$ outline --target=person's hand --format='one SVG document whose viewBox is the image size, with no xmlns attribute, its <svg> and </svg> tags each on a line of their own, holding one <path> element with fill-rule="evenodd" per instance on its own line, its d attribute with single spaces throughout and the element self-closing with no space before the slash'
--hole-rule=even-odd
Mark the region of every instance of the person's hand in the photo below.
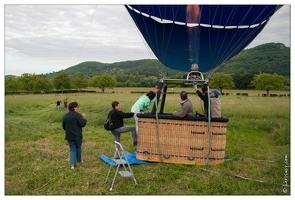
<svg viewBox="0 0 295 200">
<path fill-rule="evenodd" d="M 197 89 L 197 84 L 193 84 L 193 85 L 195 89 L 196 91 Z"/>
<path fill-rule="evenodd" d="M 144 112 L 134 112 L 134 114 L 144 114 Z"/>
<path fill-rule="evenodd" d="M 84 113 L 82 113 L 82 117 L 86 119 L 86 114 Z"/>
</svg>

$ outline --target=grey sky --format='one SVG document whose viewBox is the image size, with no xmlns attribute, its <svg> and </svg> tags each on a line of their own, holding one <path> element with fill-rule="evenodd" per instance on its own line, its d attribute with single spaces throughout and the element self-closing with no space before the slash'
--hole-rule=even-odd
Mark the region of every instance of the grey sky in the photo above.
<svg viewBox="0 0 295 200">
<path fill-rule="evenodd" d="M 96 61 L 104 63 L 111 63 L 129 60 L 148 59 L 155 58 L 153 54 L 148 50 L 143 41 L 127 11 L 123 5 L 72 5 L 68 4 L 52 5 L 25 4 L 21 5 L 15 4 L 4 4 L 4 27 L 5 75 L 11 74 L 16 75 L 20 75 L 24 73 L 34 73 L 39 74 L 62 70 L 85 61 Z M 285 6 L 276 12 L 264 29 L 252 43 L 246 48 L 251 48 L 264 43 L 273 42 L 280 42 L 290 47 L 290 21 L 291 17 L 290 4 Z"/>
</svg>

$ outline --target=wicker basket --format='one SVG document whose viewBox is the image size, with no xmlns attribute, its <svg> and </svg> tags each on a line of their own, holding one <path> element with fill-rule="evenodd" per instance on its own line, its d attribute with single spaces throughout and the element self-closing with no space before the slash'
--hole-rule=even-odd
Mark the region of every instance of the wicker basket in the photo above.
<svg viewBox="0 0 295 200">
<path fill-rule="evenodd" d="M 145 117 L 139 115 L 138 128 L 138 138 L 136 158 L 142 160 L 154 162 L 161 162 L 194 165 L 216 165 L 224 162 L 226 141 L 226 122 L 218 122 L 212 121 L 211 126 L 210 133 L 209 133 L 207 121 L 196 121 L 199 119 L 194 117 L 193 120 L 180 119 L 178 118 L 174 119 L 170 116 L 168 120 L 162 117 L 157 120 L 153 117 Z"/>
</svg>

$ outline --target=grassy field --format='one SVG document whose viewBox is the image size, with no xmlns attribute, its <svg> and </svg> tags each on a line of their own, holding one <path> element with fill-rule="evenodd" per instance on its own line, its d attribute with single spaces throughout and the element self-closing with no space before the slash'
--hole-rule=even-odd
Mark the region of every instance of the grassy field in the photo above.
<svg viewBox="0 0 295 200">
<path fill-rule="evenodd" d="M 133 165 L 132 168 L 138 183 L 136 186 L 132 179 L 117 176 L 113 191 L 109 191 L 112 178 L 106 184 L 105 181 L 109 166 L 101 160 L 98 155 L 103 154 L 111 157 L 113 153 L 113 137 L 110 132 L 103 130 L 103 123 L 108 112 L 111 108 L 111 102 L 115 100 L 120 102 L 122 111 L 129 112 L 131 107 L 141 94 L 137 93 L 130 93 L 130 91 L 146 92 L 155 88 L 116 88 L 105 93 L 89 93 L 45 95 L 11 95 L 5 96 L 5 195 L 163 195 L 290 195 L 290 188 L 284 184 L 290 185 L 290 97 L 265 97 L 257 96 L 264 91 L 223 91 L 233 95 L 219 96 L 222 103 L 222 115 L 229 118 L 227 125 L 226 157 L 231 158 L 218 166 L 194 166 L 177 164 L 157 163 L 146 165 Z M 82 155 L 86 162 L 80 165 L 74 170 L 69 169 L 69 149 L 61 124 L 62 118 L 66 111 L 58 112 L 56 108 L 56 101 L 67 97 L 69 102 L 75 101 L 79 102 L 79 111 L 87 115 L 88 122 L 84 129 L 83 150 Z M 171 88 L 168 92 L 164 112 L 169 113 L 179 109 L 180 98 L 178 94 L 169 94 Z M 121 142 L 125 149 L 130 152 L 134 151 L 130 132 L 121 136 Z M 189 94 L 189 98 L 193 101 L 194 109 L 202 112 L 202 103 L 196 95 Z M 134 118 L 125 119 L 125 125 L 135 125 Z M 239 92 L 252 94 L 248 96 L 235 96 Z M 183 88 L 175 88 L 172 92 L 179 92 Z"/>
</svg>

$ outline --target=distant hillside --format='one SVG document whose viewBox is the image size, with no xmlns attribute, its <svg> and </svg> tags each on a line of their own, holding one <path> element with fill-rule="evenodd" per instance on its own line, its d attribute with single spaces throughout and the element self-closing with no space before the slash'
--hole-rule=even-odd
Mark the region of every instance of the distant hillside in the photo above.
<svg viewBox="0 0 295 200">
<path fill-rule="evenodd" d="M 269 43 L 260 45 L 253 48 L 244 50 L 241 52 L 223 67 L 218 71 L 230 74 L 239 73 L 244 73 L 246 72 L 254 74 L 259 74 L 260 72 L 273 74 L 274 73 L 288 77 L 290 76 L 290 47 L 286 47 L 284 44 L 278 43 Z"/>
<path fill-rule="evenodd" d="M 80 64 L 70 67 L 64 70 L 70 75 L 74 75 L 79 72 L 85 75 L 90 77 L 101 74 L 105 73 L 113 75 L 120 74 L 135 74 L 137 73 L 141 75 L 148 76 L 155 76 L 159 78 L 171 76 L 181 72 L 176 70 L 170 69 L 163 65 L 162 63 L 155 59 L 144 59 L 142 60 L 129 61 L 119 62 L 109 64 L 97 62 L 92 61 L 80 63 Z M 55 72 L 44 75 L 51 79 L 57 74 L 61 72 L 62 71 Z"/>
<path fill-rule="evenodd" d="M 290 47 L 286 47 L 284 44 L 278 43 L 269 43 L 260 45 L 250 49 L 243 50 L 222 68 L 217 71 L 231 74 L 248 72 L 255 75 L 261 72 L 273 74 L 274 73 L 288 77 L 290 76 Z M 95 75 L 106 73 L 113 75 L 120 74 L 136 74 L 147 76 L 155 76 L 159 78 L 165 77 L 170 78 L 177 74 L 182 72 L 170 69 L 157 60 L 153 59 L 146 59 L 142 60 L 118 62 L 109 64 L 91 61 L 82 63 L 68 68 L 64 70 L 70 75 L 74 75 L 78 73 L 91 77 Z M 44 75 L 51 79 L 57 74 L 61 72 L 62 71 L 45 74 Z"/>
</svg>

